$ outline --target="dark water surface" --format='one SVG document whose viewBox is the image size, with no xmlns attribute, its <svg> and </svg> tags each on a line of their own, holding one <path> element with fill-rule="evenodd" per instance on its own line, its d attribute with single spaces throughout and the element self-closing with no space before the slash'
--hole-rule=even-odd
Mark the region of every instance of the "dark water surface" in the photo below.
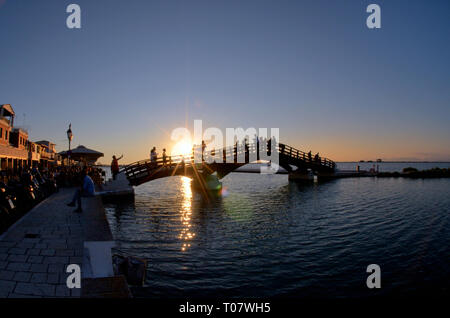
<svg viewBox="0 0 450 318">
<path fill-rule="evenodd" d="M 450 246 L 450 179 L 411 180 L 400 178 L 367 178 L 343 179 L 317 185 L 303 186 L 288 182 L 286 175 L 268 175 L 233 173 L 222 179 L 225 189 L 220 197 L 207 199 L 192 189 L 188 177 L 174 177 L 156 180 L 136 188 L 135 204 L 106 204 L 107 216 L 120 251 L 149 259 L 146 287 L 132 289 L 137 297 L 237 296 L 330 297 L 362 297 L 381 294 L 406 296 L 418 291 L 447 292 L 450 278 L 449 262 Z M 373 263 L 380 265 L 382 274 L 382 289 L 370 291 L 366 286 L 367 266 Z"/>
</svg>

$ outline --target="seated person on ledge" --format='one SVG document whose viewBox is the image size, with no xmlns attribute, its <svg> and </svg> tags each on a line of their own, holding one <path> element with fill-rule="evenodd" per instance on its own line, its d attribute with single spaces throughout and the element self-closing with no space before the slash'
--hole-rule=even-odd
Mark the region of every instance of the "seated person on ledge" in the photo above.
<svg viewBox="0 0 450 318">
<path fill-rule="evenodd" d="M 82 172 L 81 177 L 82 175 L 82 187 L 78 189 L 77 189 L 71 202 L 66 205 L 73 207 L 75 206 L 75 202 L 77 202 L 77 209 L 73 212 L 78 212 L 78 213 L 82 212 L 81 203 L 81 197 L 91 197 L 95 195 L 95 188 L 93 180 L 90 177 L 87 172 L 87 168 L 85 167 Z"/>
</svg>

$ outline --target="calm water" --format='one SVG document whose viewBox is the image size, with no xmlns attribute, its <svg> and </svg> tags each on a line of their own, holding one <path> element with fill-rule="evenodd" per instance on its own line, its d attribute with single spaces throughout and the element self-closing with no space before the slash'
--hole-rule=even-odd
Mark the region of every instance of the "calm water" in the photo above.
<svg viewBox="0 0 450 318">
<path fill-rule="evenodd" d="M 448 292 L 450 273 L 448 263 L 450 252 L 450 179 L 412 180 L 397 178 L 382 178 L 343 179 L 317 185 L 303 186 L 288 182 L 286 175 L 232 174 L 222 179 L 225 190 L 220 197 L 207 199 L 192 189 L 188 178 L 176 177 L 161 179 L 136 187 L 135 204 L 106 204 L 108 219 L 120 251 L 149 259 L 146 286 L 132 290 L 137 297 L 242 296 L 329 297 L 362 297 L 379 294 L 386 295 L 409 295 L 416 292 Z M 366 266 L 372 263 L 380 265 L 382 273 L 382 288 L 377 291 L 366 289 Z"/>
</svg>

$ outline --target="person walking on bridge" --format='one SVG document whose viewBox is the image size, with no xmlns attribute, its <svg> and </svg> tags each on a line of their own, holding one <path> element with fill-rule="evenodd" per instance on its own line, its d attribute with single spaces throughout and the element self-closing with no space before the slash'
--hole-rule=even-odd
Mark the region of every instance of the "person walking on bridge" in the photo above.
<svg viewBox="0 0 450 318">
<path fill-rule="evenodd" d="M 115 155 L 112 156 L 111 168 L 111 172 L 113 177 L 113 180 L 116 180 L 116 177 L 119 172 L 119 165 L 118 161 L 123 158 L 123 154 L 118 158 L 117 159 Z"/>
</svg>

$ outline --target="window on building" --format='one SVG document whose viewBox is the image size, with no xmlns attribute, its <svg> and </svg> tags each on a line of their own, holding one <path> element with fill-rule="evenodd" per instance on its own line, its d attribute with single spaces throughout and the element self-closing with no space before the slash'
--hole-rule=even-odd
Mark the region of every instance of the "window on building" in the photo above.
<svg viewBox="0 0 450 318">
<path fill-rule="evenodd" d="M 3 128 L 0 128 L 0 138 L 4 137 L 3 136 Z"/>
<path fill-rule="evenodd" d="M 5 134 L 5 140 L 8 140 L 8 132 L 6 129 Z"/>
</svg>

